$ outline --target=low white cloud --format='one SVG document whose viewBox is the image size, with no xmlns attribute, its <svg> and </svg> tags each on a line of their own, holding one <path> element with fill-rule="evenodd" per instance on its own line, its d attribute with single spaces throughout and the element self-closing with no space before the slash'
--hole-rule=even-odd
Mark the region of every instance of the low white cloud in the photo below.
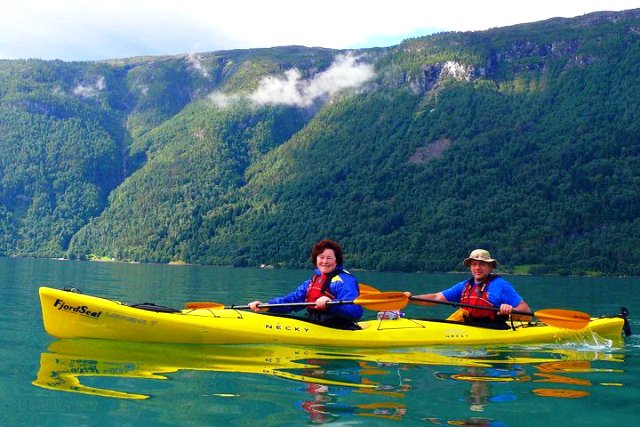
<svg viewBox="0 0 640 427">
<path fill-rule="evenodd" d="M 185 56 L 187 61 L 193 69 L 199 72 L 202 76 L 206 78 L 210 76 L 209 75 L 206 69 L 202 64 L 197 56 L 191 53 Z"/>
<path fill-rule="evenodd" d="M 360 61 L 354 55 L 338 55 L 328 69 L 315 75 L 308 79 L 304 79 L 300 71 L 295 68 L 287 70 L 283 76 L 271 76 L 263 78 L 254 92 L 244 98 L 256 106 L 268 105 L 287 105 L 301 107 L 308 107 L 314 104 L 317 100 L 333 96 L 342 90 L 360 87 L 364 83 L 374 77 L 375 73 L 372 65 Z M 242 99 L 238 96 L 227 96 L 219 92 L 210 94 L 209 99 L 220 107 L 224 107 L 237 100 Z"/>
<path fill-rule="evenodd" d="M 224 108 L 229 107 L 233 103 L 238 101 L 241 99 L 239 95 L 227 95 L 221 92 L 217 91 L 208 95 L 208 99 L 215 105 L 219 108 Z"/>
<path fill-rule="evenodd" d="M 300 72 L 298 69 L 291 69 L 285 72 L 284 78 L 276 76 L 264 77 L 260 82 L 257 90 L 247 97 L 255 104 L 260 105 L 270 104 L 275 105 L 280 104 L 289 105 L 308 106 L 313 100 L 304 95 L 310 84 L 308 81 L 304 81 Z"/>
<path fill-rule="evenodd" d="M 95 82 L 87 83 L 79 83 L 73 90 L 73 94 L 79 96 L 83 98 L 91 98 L 95 97 L 102 91 L 106 88 L 105 78 L 102 75 L 96 78 Z"/>
</svg>

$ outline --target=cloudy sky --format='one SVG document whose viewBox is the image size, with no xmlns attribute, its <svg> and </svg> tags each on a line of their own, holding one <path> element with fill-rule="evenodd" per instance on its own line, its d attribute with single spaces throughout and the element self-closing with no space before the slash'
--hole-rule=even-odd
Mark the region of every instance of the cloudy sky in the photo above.
<svg viewBox="0 0 640 427">
<path fill-rule="evenodd" d="M 542 20 L 554 17 L 573 17 L 596 11 L 616 11 L 640 8 L 640 0 L 538 0 L 532 1 L 478 0 L 325 0 L 321 1 L 299 0 L 88 0 L 15 0 L 3 4 L 0 13 L 0 59 L 36 58 L 75 61 L 110 59 L 146 55 L 157 55 L 205 52 L 230 49 L 298 45 L 344 49 L 394 45 L 406 38 L 446 31 L 480 30 Z"/>
</svg>

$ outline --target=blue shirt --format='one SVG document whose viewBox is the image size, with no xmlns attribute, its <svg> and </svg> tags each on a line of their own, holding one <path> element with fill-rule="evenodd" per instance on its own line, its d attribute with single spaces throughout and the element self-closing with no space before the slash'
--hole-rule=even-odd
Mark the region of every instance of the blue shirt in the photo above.
<svg viewBox="0 0 640 427">
<path fill-rule="evenodd" d="M 487 288 L 488 298 L 493 306 L 498 307 L 504 303 L 505 303 L 515 307 L 524 299 L 515 291 L 512 284 L 502 278 L 502 277 L 498 276 L 491 280 Z M 460 302 L 462 294 L 467 284 L 468 280 L 464 280 L 455 284 L 451 287 L 442 292 L 446 299 L 450 302 Z"/>
</svg>

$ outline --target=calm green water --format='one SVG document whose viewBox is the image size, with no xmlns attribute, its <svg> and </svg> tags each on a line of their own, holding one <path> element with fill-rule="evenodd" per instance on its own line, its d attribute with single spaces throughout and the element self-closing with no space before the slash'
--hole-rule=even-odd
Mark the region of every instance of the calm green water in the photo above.
<svg viewBox="0 0 640 427">
<path fill-rule="evenodd" d="M 589 426 L 636 425 L 640 404 L 640 335 L 612 343 L 596 338 L 581 343 L 550 346 L 401 349 L 396 351 L 342 350 L 265 346 L 231 346 L 225 347 L 150 345 L 51 339 L 43 330 L 37 292 L 38 286 L 75 287 L 84 292 L 128 302 L 149 302 L 178 307 L 188 300 L 204 300 L 238 304 L 287 292 L 308 276 L 308 271 L 292 271 L 156 265 L 134 265 L 0 258 L 1 327 L 0 352 L 3 368 L 0 383 L 0 424 L 13 426 L 206 425 L 266 425 L 270 426 L 318 424 L 343 425 Z M 632 330 L 640 334 L 640 305 L 637 297 L 638 279 L 515 277 L 510 278 L 534 309 L 558 307 L 582 310 L 594 315 L 615 314 L 623 304 L 630 309 Z M 385 290 L 436 291 L 460 279 L 454 275 L 398 274 L 363 272 L 356 274 L 361 281 Z M 407 315 L 445 316 L 452 310 L 446 307 L 410 307 Z"/>
</svg>

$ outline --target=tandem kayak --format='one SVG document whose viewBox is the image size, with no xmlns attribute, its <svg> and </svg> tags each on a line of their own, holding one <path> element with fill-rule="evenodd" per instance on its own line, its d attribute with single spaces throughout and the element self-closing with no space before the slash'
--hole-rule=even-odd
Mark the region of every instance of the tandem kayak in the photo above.
<svg viewBox="0 0 640 427">
<path fill-rule="evenodd" d="M 591 318 L 586 327 L 579 329 L 562 328 L 538 322 L 518 323 L 508 330 L 493 329 L 443 320 L 402 318 L 360 321 L 360 330 L 339 330 L 308 322 L 300 317 L 276 315 L 226 308 L 190 308 L 179 310 L 147 304 L 133 305 L 72 291 L 41 287 L 39 293 L 45 330 L 56 338 L 89 338 L 141 342 L 191 344 L 285 344 L 357 348 L 384 347 L 417 347 L 433 345 L 463 345 L 547 343 L 593 339 L 594 334 L 604 338 L 620 339 L 625 320 L 619 316 Z"/>
</svg>

